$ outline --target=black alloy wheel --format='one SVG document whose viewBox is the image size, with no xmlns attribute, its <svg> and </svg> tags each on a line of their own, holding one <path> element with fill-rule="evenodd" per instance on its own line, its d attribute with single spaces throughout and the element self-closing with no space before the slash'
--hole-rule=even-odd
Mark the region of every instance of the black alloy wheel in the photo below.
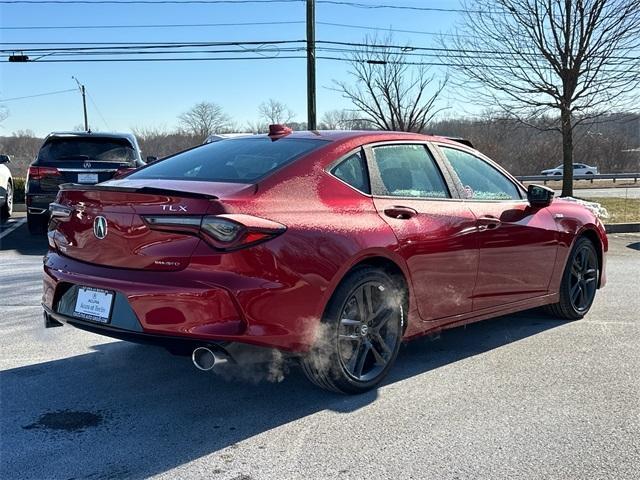
<svg viewBox="0 0 640 480">
<path fill-rule="evenodd" d="M 319 333 L 316 337 L 316 344 L 301 361 L 304 372 L 311 381 L 322 388 L 343 393 L 362 393 L 376 386 L 387 374 L 395 360 L 401 343 L 404 326 L 405 294 L 404 289 L 396 279 L 384 271 L 368 267 L 361 267 L 349 274 L 337 289 L 328 305 L 326 315 L 319 327 Z"/>
<path fill-rule="evenodd" d="M 590 239 L 583 236 L 577 239 L 571 252 L 568 257 L 559 291 L 559 300 L 556 304 L 548 305 L 547 309 L 549 313 L 557 317 L 569 320 L 576 320 L 582 318 L 592 306 L 599 283 L 600 273 L 600 267 L 596 247 Z"/>
</svg>

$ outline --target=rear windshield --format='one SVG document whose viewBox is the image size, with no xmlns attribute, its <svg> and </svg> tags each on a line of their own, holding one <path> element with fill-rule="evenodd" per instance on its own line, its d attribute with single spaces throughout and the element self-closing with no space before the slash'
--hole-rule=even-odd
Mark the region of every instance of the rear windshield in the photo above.
<svg viewBox="0 0 640 480">
<path fill-rule="evenodd" d="M 51 138 L 45 143 L 38 154 L 39 160 L 48 161 L 89 160 L 101 161 L 124 162 L 131 163 L 136 160 L 136 154 L 134 149 L 126 139 L 102 138 L 68 137 L 70 138 Z"/>
<path fill-rule="evenodd" d="M 257 137 L 228 139 L 204 145 L 175 155 L 131 174 L 127 178 L 150 179 L 167 179 L 250 183 L 263 177 L 282 166 L 326 144 L 326 140 L 315 139 L 283 138 L 274 141 L 268 137 Z"/>
</svg>

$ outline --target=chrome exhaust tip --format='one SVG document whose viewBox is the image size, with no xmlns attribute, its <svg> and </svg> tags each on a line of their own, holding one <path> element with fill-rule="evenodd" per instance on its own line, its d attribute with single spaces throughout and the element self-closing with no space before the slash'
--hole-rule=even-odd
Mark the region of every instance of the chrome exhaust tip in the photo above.
<svg viewBox="0 0 640 480">
<path fill-rule="evenodd" d="M 207 347 L 197 347 L 192 353 L 192 361 L 196 368 L 203 371 L 209 371 L 213 369 L 217 364 L 227 362 L 227 357 L 217 353 Z"/>
</svg>

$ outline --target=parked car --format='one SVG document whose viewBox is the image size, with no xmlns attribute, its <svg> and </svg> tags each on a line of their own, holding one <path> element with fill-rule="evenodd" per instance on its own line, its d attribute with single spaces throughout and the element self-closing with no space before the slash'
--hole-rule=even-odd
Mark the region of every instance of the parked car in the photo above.
<svg viewBox="0 0 640 480">
<path fill-rule="evenodd" d="M 10 156 L 2 154 L 4 155 L 0 155 L 0 222 L 4 222 L 12 215 L 13 205 L 13 196 L 14 188 L 13 179 L 10 171 L 6 164 L 10 163 Z"/>
<path fill-rule="evenodd" d="M 598 170 L 597 167 L 584 164 L 580 163 L 573 163 L 573 176 L 598 174 Z M 541 171 L 541 175 L 556 175 L 560 176 L 563 175 L 563 165 L 560 165 L 554 168 Z"/>
<path fill-rule="evenodd" d="M 28 169 L 26 188 L 27 224 L 31 234 L 40 234 L 45 233 L 49 219 L 49 204 L 55 200 L 60 185 L 66 183 L 95 184 L 129 172 L 144 165 L 136 138 L 131 133 L 57 132 L 47 135 L 37 156 Z"/>
<path fill-rule="evenodd" d="M 220 360 L 240 359 L 248 345 L 280 350 L 300 362 L 306 375 L 321 388 L 353 394 L 373 388 L 383 379 L 396 359 L 401 342 L 432 332 L 543 305 L 558 318 L 576 320 L 588 313 L 598 289 L 605 284 L 606 232 L 594 213 L 578 203 L 555 198 L 551 189 L 533 184 L 526 189 L 513 176 L 473 148 L 443 137 L 395 132 L 295 132 L 273 125 L 269 136 L 241 137 L 203 145 L 158 161 L 123 178 L 94 185 L 65 185 L 52 209 L 49 251 L 45 257 L 43 303 L 46 327 L 69 325 L 116 338 L 162 345 L 174 353 L 191 355 L 194 365 L 203 370 L 214 369 Z"/>
</svg>

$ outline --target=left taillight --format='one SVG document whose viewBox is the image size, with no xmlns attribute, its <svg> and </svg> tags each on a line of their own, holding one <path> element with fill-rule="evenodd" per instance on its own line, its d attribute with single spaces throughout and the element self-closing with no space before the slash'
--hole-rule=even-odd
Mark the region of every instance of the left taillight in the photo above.
<svg viewBox="0 0 640 480">
<path fill-rule="evenodd" d="M 46 177 L 55 176 L 60 176 L 60 173 L 58 169 L 54 167 L 42 167 L 30 166 L 27 173 L 29 180 L 40 180 Z"/>
<path fill-rule="evenodd" d="M 191 216 L 183 215 L 146 215 L 142 217 L 150 229 L 198 235 L 209 244 L 216 249 L 228 251 L 251 246 L 273 238 L 285 232 L 287 227 L 279 223 L 249 215 L 224 214 L 220 215 Z"/>
</svg>

